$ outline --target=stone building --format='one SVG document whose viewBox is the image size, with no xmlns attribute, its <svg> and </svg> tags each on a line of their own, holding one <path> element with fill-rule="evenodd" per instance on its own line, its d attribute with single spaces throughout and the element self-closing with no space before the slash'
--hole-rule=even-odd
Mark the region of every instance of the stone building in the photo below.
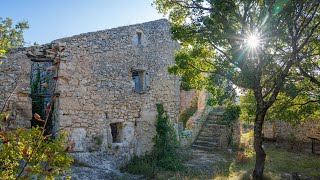
<svg viewBox="0 0 320 180">
<path fill-rule="evenodd" d="M 40 83 L 46 88 L 51 89 L 50 93 L 56 93 L 60 96 L 55 100 L 52 118 L 52 133 L 61 130 L 68 132 L 70 142 L 74 143 L 73 151 L 88 151 L 103 150 L 111 152 L 132 155 L 141 155 L 152 148 L 152 139 L 155 133 L 156 107 L 157 102 L 163 104 L 172 122 L 176 124 L 179 111 L 179 78 L 168 73 L 167 68 L 174 63 L 174 52 L 177 47 L 176 41 L 172 41 L 169 24 L 164 18 L 160 20 L 95 32 L 91 32 L 57 40 L 49 44 L 34 47 L 15 49 L 8 53 L 8 60 L 1 67 L 0 77 L 2 94 L 1 95 L 1 105 L 5 105 L 5 99 L 19 83 L 14 95 L 6 105 L 12 112 L 12 117 L 17 126 L 29 126 L 32 115 L 31 97 L 35 97 L 34 91 L 31 95 L 34 82 L 39 79 L 47 78 Z M 56 44 L 64 46 L 64 50 L 61 54 L 63 59 L 59 63 L 58 76 L 48 72 L 55 66 L 53 61 L 41 62 L 34 57 L 50 57 L 49 53 Z M 47 103 L 45 99 L 42 103 Z"/>
</svg>

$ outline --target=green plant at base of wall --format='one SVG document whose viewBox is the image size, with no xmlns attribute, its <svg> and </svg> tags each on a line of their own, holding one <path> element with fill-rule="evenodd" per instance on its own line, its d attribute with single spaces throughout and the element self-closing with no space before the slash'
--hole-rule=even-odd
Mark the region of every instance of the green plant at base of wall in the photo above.
<svg viewBox="0 0 320 180">
<path fill-rule="evenodd" d="M 183 168 L 182 162 L 182 158 L 177 150 L 179 146 L 178 143 L 176 134 L 172 124 L 170 123 L 168 115 L 164 109 L 162 104 L 157 104 L 157 112 L 158 112 L 156 124 L 156 131 L 157 133 L 153 139 L 154 143 L 154 147 L 152 151 L 148 154 L 144 156 L 132 158 L 130 162 L 125 166 L 121 168 L 122 171 L 126 171 L 130 173 L 137 174 L 142 174 L 149 178 L 154 178 L 158 170 L 166 170 L 175 171 L 179 170 Z"/>
<path fill-rule="evenodd" d="M 58 137 L 56 139 L 49 136 L 42 136 L 43 129 L 39 127 L 34 127 L 30 129 L 21 128 L 7 132 L 2 131 L 0 134 L 0 177 L 4 179 L 53 179 L 56 177 L 60 177 L 70 170 L 70 166 L 73 160 L 65 151 L 66 138 L 64 134 L 62 134 Z"/>
<path fill-rule="evenodd" d="M 180 116 L 179 121 L 182 122 L 183 122 L 184 129 L 185 127 L 186 129 L 186 124 L 190 117 L 194 115 L 197 111 L 197 101 L 193 101 L 190 107 L 184 110 L 183 112 Z"/>
</svg>

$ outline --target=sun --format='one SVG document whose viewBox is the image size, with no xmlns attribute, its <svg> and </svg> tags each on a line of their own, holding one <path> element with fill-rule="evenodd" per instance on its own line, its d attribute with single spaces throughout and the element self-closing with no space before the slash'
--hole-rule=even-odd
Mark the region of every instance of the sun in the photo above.
<svg viewBox="0 0 320 180">
<path fill-rule="evenodd" d="M 251 35 L 247 38 L 246 42 L 247 44 L 250 48 L 257 48 L 260 43 L 260 38 L 256 35 Z"/>
</svg>

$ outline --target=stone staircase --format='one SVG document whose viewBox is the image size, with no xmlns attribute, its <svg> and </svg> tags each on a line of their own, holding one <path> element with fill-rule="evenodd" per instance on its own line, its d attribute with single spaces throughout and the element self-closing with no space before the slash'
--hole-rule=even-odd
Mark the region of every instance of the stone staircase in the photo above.
<svg viewBox="0 0 320 180">
<path fill-rule="evenodd" d="M 216 172 L 220 169 L 218 165 L 221 162 L 226 162 L 225 158 L 221 154 L 217 153 L 217 150 L 227 146 L 223 143 L 226 142 L 226 138 L 227 130 L 225 126 L 218 124 L 219 119 L 221 118 L 224 111 L 224 109 L 219 109 L 210 113 L 206 121 L 202 127 L 198 136 L 194 142 L 189 150 L 192 158 L 184 163 L 185 167 L 186 167 L 191 171 L 198 172 L 203 175 L 204 179 L 211 179 Z"/>
<path fill-rule="evenodd" d="M 226 134 L 226 129 L 224 125 L 221 125 L 216 122 L 221 118 L 222 118 L 223 110 L 219 110 L 210 113 L 200 132 L 198 136 L 192 145 L 192 148 L 195 149 L 199 150 L 210 151 L 208 152 L 224 147 L 225 142 L 224 141 Z"/>
</svg>

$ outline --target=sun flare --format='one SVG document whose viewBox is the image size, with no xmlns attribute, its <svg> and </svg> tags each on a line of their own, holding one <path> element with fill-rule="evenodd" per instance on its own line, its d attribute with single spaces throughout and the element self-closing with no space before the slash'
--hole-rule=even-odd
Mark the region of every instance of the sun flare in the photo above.
<svg viewBox="0 0 320 180">
<path fill-rule="evenodd" d="M 252 48 L 258 48 L 256 47 L 260 44 L 260 40 L 258 36 L 254 35 L 250 35 L 247 39 L 247 45 Z"/>
</svg>

